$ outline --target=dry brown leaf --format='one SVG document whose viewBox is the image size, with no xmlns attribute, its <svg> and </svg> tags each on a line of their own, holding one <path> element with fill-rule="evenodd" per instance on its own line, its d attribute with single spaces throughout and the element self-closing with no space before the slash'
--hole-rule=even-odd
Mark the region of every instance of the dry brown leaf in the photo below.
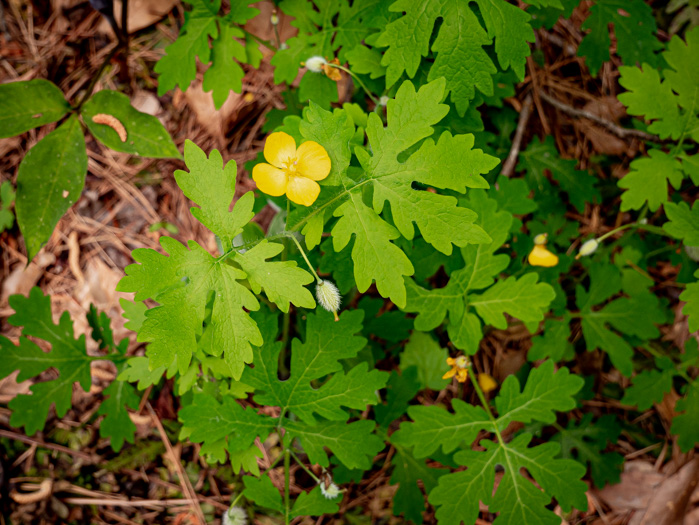
<svg viewBox="0 0 699 525">
<path fill-rule="evenodd" d="M 0 302 L 5 303 L 10 296 L 15 294 L 28 295 L 29 291 L 35 286 L 44 273 L 45 269 L 56 261 L 55 257 L 52 253 L 42 250 L 26 268 L 23 263 L 19 263 L 12 271 L 8 277 L 3 281 L 2 294 Z"/>
<path fill-rule="evenodd" d="M 629 525 L 679 525 L 683 523 L 687 505 L 699 481 L 699 457 L 695 459 L 685 465 L 675 474 L 665 479 L 662 483 L 654 492 L 645 512 L 634 515 Z"/>
<path fill-rule="evenodd" d="M 128 30 L 130 34 L 145 28 L 157 22 L 166 16 L 173 8 L 177 4 L 177 0 L 129 0 L 128 9 Z M 114 0 L 114 14 L 118 25 L 121 26 L 121 0 Z M 112 34 L 112 30 L 108 22 L 103 18 L 97 30 L 104 34 Z"/>
<path fill-rule="evenodd" d="M 194 113 L 201 126 L 206 129 L 208 133 L 219 140 L 223 140 L 227 128 L 226 123 L 230 120 L 234 120 L 240 108 L 246 103 L 241 94 L 231 92 L 222 107 L 218 110 L 215 108 L 213 100 L 212 93 L 203 91 L 201 82 L 197 80 L 185 91 L 183 95 L 188 105 Z"/>
<path fill-rule="evenodd" d="M 650 463 L 639 460 L 625 463 L 620 483 L 613 485 L 608 485 L 600 490 L 593 490 L 594 495 L 602 500 L 613 510 L 617 512 L 627 512 L 633 510 L 645 510 L 653 494 L 665 479 L 664 475 L 656 471 Z"/>
</svg>

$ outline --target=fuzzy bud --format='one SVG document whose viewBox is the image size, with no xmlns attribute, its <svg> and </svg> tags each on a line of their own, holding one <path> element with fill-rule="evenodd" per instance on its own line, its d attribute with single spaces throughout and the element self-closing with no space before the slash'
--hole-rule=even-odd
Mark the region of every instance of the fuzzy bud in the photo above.
<svg viewBox="0 0 699 525">
<path fill-rule="evenodd" d="M 279 18 L 276 12 L 275 12 L 271 15 L 270 20 L 271 24 L 275 26 L 278 25 L 279 21 Z"/>
<path fill-rule="evenodd" d="M 338 486 L 334 482 L 330 482 L 327 486 L 322 482 L 319 484 L 322 495 L 327 499 L 334 499 L 338 497 L 341 492 Z"/>
<path fill-rule="evenodd" d="M 596 239 L 592 239 L 587 241 L 580 247 L 579 252 L 576 258 L 587 256 L 593 254 L 597 249 L 600 243 Z"/>
<path fill-rule="evenodd" d="M 309 71 L 317 73 L 323 72 L 323 66 L 327 65 L 327 60 L 321 56 L 313 56 L 305 61 L 305 66 Z"/>
<path fill-rule="evenodd" d="M 319 304 L 326 310 L 333 313 L 337 322 L 339 319 L 337 312 L 340 307 L 341 301 L 341 296 L 337 287 L 331 281 L 325 280 L 321 280 L 316 286 L 316 297 Z"/>
<path fill-rule="evenodd" d="M 233 505 L 223 514 L 223 525 L 247 525 L 248 519 L 247 514 L 244 509 Z"/>
<path fill-rule="evenodd" d="M 684 249 L 689 258 L 697 262 L 699 262 L 699 246 L 690 246 L 686 245 L 685 244 Z"/>
<path fill-rule="evenodd" d="M 533 241 L 535 245 L 545 245 L 547 242 L 548 235 L 547 233 L 543 233 L 535 236 Z"/>
<path fill-rule="evenodd" d="M 388 101 L 389 101 L 389 97 L 385 95 L 384 95 L 380 97 L 378 104 L 380 106 L 386 106 Z"/>
</svg>

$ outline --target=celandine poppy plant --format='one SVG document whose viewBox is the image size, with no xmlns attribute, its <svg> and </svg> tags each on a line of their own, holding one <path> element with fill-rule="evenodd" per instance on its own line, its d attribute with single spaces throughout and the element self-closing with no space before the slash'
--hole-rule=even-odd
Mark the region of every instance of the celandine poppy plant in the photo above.
<svg viewBox="0 0 699 525">
<path fill-rule="evenodd" d="M 267 138 L 264 149 L 264 156 L 268 163 L 260 163 L 254 167 L 252 176 L 258 187 L 262 192 L 272 196 L 280 196 L 285 194 L 294 203 L 306 206 L 310 206 L 317 198 L 320 192 L 320 185 L 316 182 L 327 178 L 331 168 L 331 161 L 325 149 L 319 144 L 313 141 L 304 142 L 297 148 L 294 138 L 283 132 L 274 132 Z"/>
</svg>

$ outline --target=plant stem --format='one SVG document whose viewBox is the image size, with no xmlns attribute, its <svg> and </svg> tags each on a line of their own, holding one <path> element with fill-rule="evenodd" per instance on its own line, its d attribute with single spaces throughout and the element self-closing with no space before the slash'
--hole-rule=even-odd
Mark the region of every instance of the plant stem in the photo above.
<svg viewBox="0 0 699 525">
<path fill-rule="evenodd" d="M 250 32 L 243 27 L 239 25 L 235 27 L 237 27 L 254 40 L 270 49 L 271 50 L 277 52 L 278 50 L 278 46 L 275 46 L 271 41 L 265 40 Z"/>
<path fill-rule="evenodd" d="M 326 65 L 330 67 L 336 68 L 340 70 L 345 72 L 355 79 L 360 86 L 370 98 L 374 103 L 375 105 L 379 106 L 379 101 L 371 91 L 367 87 L 361 79 L 354 73 L 349 69 L 337 64 L 327 63 Z"/>
<path fill-rule="evenodd" d="M 496 435 L 499 443 L 504 446 L 505 442 L 497 426 L 496 419 L 493 414 L 489 404 L 485 396 L 478 383 L 477 378 L 474 373 L 472 373 L 472 380 L 471 381 L 476 392 L 493 425 L 494 432 Z M 471 372 L 473 372 L 473 367 L 471 368 Z"/>
<path fill-rule="evenodd" d="M 284 453 L 284 467 L 285 471 L 284 474 L 285 478 L 284 487 L 285 517 L 285 525 L 289 525 L 290 521 L 290 503 L 289 499 L 290 487 L 290 452 L 289 448 L 285 448 Z"/>
<path fill-rule="evenodd" d="M 290 235 L 291 238 L 295 243 L 297 247 L 307 264 L 313 275 L 318 283 L 322 281 L 317 274 L 310 262 L 299 242 L 294 235 Z"/>
<path fill-rule="evenodd" d="M 90 97 L 95 86 L 105 69 L 108 64 L 120 49 L 122 44 L 118 43 L 112 48 L 103 61 L 98 70 L 92 78 L 84 94 L 77 104 L 74 107 L 75 110 L 79 110 Z"/>
<path fill-rule="evenodd" d="M 289 449 L 289 451 L 291 455 L 299 466 L 313 479 L 316 483 L 320 484 L 321 482 L 319 478 L 309 469 L 303 463 L 293 451 L 293 450 Z"/>
</svg>

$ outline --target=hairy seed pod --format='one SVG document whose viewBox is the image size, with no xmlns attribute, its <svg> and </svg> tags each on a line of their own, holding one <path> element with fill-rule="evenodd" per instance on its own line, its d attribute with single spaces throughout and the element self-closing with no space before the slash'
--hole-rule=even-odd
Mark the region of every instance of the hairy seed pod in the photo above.
<svg viewBox="0 0 699 525">
<path fill-rule="evenodd" d="M 118 135 L 121 141 L 125 142 L 127 138 L 127 132 L 123 124 L 115 117 L 111 115 L 107 114 L 100 113 L 93 116 L 92 121 L 97 124 L 106 125 L 112 128 Z"/>
<path fill-rule="evenodd" d="M 326 310 L 334 314 L 336 322 L 339 320 L 337 313 L 341 303 L 341 296 L 336 286 L 331 282 L 327 280 L 321 280 L 316 287 L 316 297 L 319 304 Z"/>
</svg>

